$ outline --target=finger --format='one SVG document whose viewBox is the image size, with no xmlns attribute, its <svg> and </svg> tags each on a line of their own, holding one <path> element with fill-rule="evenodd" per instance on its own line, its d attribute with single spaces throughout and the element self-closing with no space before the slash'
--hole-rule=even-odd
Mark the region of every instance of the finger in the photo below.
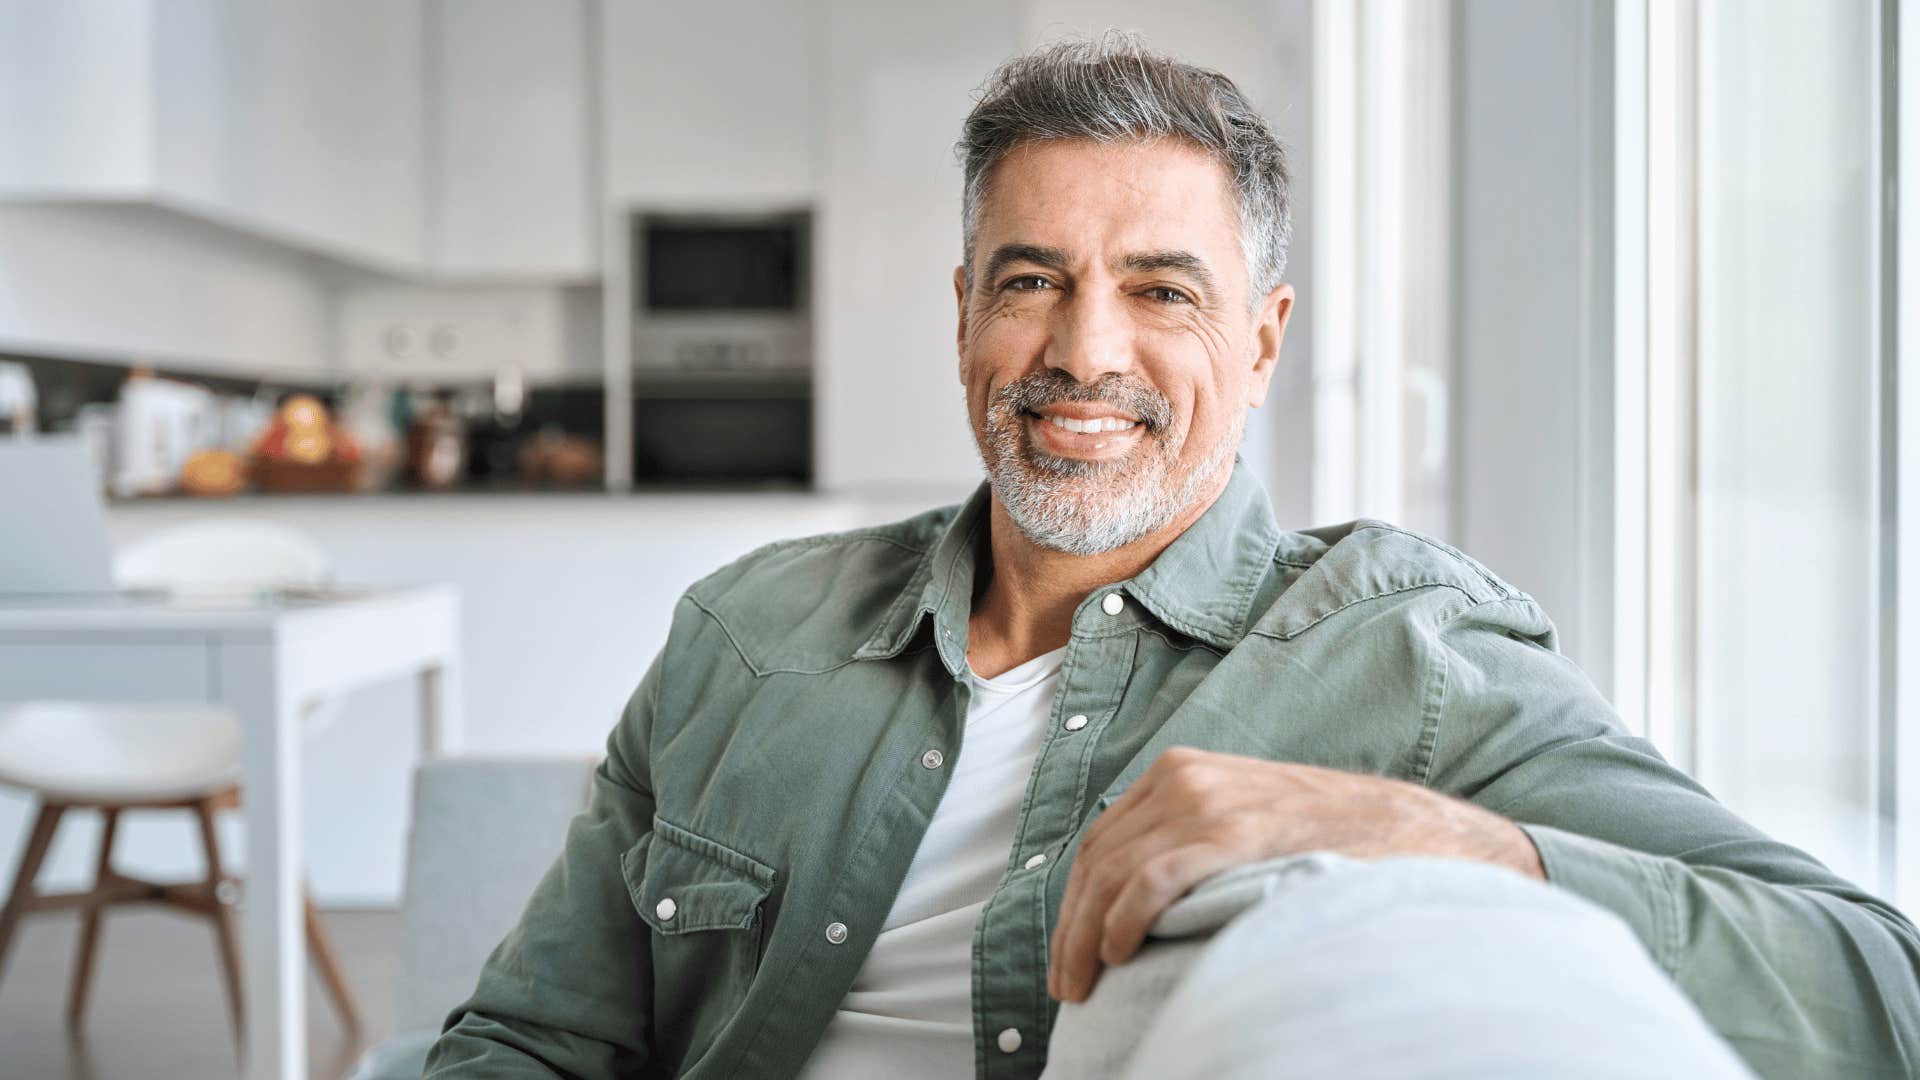
<svg viewBox="0 0 1920 1080">
<path fill-rule="evenodd" d="M 1108 860 L 1125 848 L 1132 848 L 1169 822 L 1177 826 L 1195 824 L 1190 807 L 1167 805 L 1167 795 L 1201 783 L 1199 774 L 1214 755 L 1188 747 L 1171 747 L 1161 753 L 1140 778 L 1092 822 L 1076 851 L 1049 946 L 1048 993 L 1057 1000 L 1078 1000 L 1090 985 L 1098 963 L 1098 933 L 1111 891 L 1117 891 L 1121 883 L 1116 878 L 1105 889 L 1088 885 L 1089 876 L 1106 866 L 1123 872 L 1134 864 L 1130 859 L 1153 855 L 1152 847 Z"/>
<path fill-rule="evenodd" d="M 1050 992 L 1059 1001 L 1078 1001 L 1084 999 L 1085 991 L 1091 984 L 1093 970 L 1098 964 L 1097 953 L 1105 909 L 1109 901 L 1109 894 L 1117 889 L 1103 873 L 1083 877 L 1073 909 L 1065 910 L 1056 930 L 1050 957 Z"/>
<path fill-rule="evenodd" d="M 1062 1001 L 1083 1001 L 1097 978 L 1104 930 L 1113 901 L 1142 866 L 1159 858 L 1167 851 L 1196 844 L 1205 823 L 1189 819 L 1171 818 L 1120 847 L 1114 847 L 1083 861 L 1077 857 L 1050 948 L 1049 965 L 1049 993 Z"/>
<path fill-rule="evenodd" d="M 1074 858 L 1049 950 L 1049 994 L 1059 1001 L 1079 1000 L 1077 989 L 1085 978 L 1085 971 L 1095 963 L 1101 914 L 1107 904 L 1103 893 L 1117 889 L 1118 883 L 1102 855 L 1083 852 Z"/>
<path fill-rule="evenodd" d="M 1238 863 L 1240 854 L 1207 842 L 1170 849 L 1144 862 L 1114 898 L 1106 912 L 1098 952 L 1101 963 L 1110 966 L 1126 963 L 1135 956 L 1149 929 L 1164 911 L 1201 881 Z"/>
<path fill-rule="evenodd" d="M 1078 967 L 1070 962 L 1079 956 L 1072 934 L 1073 928 L 1094 918 L 1093 927 L 1098 925 L 1096 913 L 1090 913 L 1091 906 L 1098 904 L 1098 885 L 1089 884 L 1097 872 L 1107 865 L 1106 856 L 1117 849 L 1114 840 L 1123 841 L 1122 846 L 1130 846 L 1140 835 L 1149 834 L 1159 819 L 1135 785 L 1102 814 L 1095 824 L 1105 838 L 1096 844 L 1093 828 L 1083 838 L 1073 857 L 1049 947 L 1048 993 L 1057 1000 L 1067 1000 L 1070 984 L 1062 977 L 1070 970 L 1078 971 Z"/>
</svg>

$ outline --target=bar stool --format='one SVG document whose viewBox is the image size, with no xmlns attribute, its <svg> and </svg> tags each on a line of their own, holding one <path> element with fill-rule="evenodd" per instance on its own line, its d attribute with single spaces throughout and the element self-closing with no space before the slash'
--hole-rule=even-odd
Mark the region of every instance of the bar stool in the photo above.
<svg viewBox="0 0 1920 1080">
<path fill-rule="evenodd" d="M 80 1027 L 87 1001 L 102 914 L 107 907 L 132 903 L 156 903 L 208 918 L 214 926 L 236 1037 L 244 1025 L 239 948 L 233 912 L 237 879 L 223 871 L 214 824 L 214 812 L 239 806 L 240 727 L 229 711 L 207 705 L 118 704 L 94 702 L 33 702 L 0 709 L 0 782 L 33 792 L 40 802 L 10 891 L 0 912 L 0 975 L 19 920 L 28 913 L 76 908 L 84 912 L 67 1009 L 68 1024 Z M 151 882 L 115 871 L 111 862 L 119 819 L 123 810 L 187 809 L 196 819 L 207 868 L 203 880 L 183 883 Z M 104 824 L 92 887 L 82 892 L 40 894 L 34 884 L 62 817 L 76 808 L 100 811 Z M 305 901 L 306 936 L 313 960 L 343 1024 L 357 1029 L 358 1016 L 333 949 L 309 895 Z"/>
</svg>

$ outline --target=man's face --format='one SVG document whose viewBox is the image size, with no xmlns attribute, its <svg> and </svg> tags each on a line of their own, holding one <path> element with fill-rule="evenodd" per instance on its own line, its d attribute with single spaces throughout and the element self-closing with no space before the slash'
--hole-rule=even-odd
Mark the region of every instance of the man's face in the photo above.
<svg viewBox="0 0 1920 1080">
<path fill-rule="evenodd" d="M 1292 290 L 1285 285 L 1251 303 L 1237 209 L 1226 168 L 1198 149 L 1172 140 L 1102 144 L 1081 140 L 1052 140 L 1020 145 L 994 168 L 977 217 L 970 288 L 957 269 L 960 369 L 973 430 L 996 497 L 1022 531 L 1041 546 L 1083 555 L 1108 551 L 1157 531 L 1216 497 L 1237 448 L 1247 410 L 1263 400 L 1291 306 Z"/>
</svg>

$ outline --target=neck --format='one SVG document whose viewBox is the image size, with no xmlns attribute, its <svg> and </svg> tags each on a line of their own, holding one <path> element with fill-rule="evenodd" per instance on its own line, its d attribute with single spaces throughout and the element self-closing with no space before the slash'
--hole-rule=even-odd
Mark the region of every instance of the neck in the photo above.
<svg viewBox="0 0 1920 1080">
<path fill-rule="evenodd" d="M 1131 578 L 1146 568 L 1214 503 L 1225 488 L 1231 469 L 1223 469 L 1220 481 L 1204 497 L 1198 498 L 1168 525 L 1117 549 L 1092 555 L 1070 554 L 1036 545 L 1009 516 L 996 495 L 991 500 L 989 510 L 990 563 L 984 590 L 978 589 L 969 624 L 968 662 L 977 675 L 990 678 L 1042 654 L 1068 644 L 1074 612 L 1089 593 L 1104 585 Z"/>
</svg>

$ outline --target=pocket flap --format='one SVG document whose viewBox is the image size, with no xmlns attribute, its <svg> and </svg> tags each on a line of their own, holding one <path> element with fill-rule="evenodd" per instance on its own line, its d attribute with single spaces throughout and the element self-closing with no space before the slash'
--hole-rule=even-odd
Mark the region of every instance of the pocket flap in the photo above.
<svg viewBox="0 0 1920 1080">
<path fill-rule="evenodd" d="M 668 935 L 710 930 L 752 928 L 776 878 L 773 868 L 736 850 L 656 817 L 653 831 L 621 857 L 622 871 L 633 903 L 640 917 L 659 933 Z"/>
</svg>

